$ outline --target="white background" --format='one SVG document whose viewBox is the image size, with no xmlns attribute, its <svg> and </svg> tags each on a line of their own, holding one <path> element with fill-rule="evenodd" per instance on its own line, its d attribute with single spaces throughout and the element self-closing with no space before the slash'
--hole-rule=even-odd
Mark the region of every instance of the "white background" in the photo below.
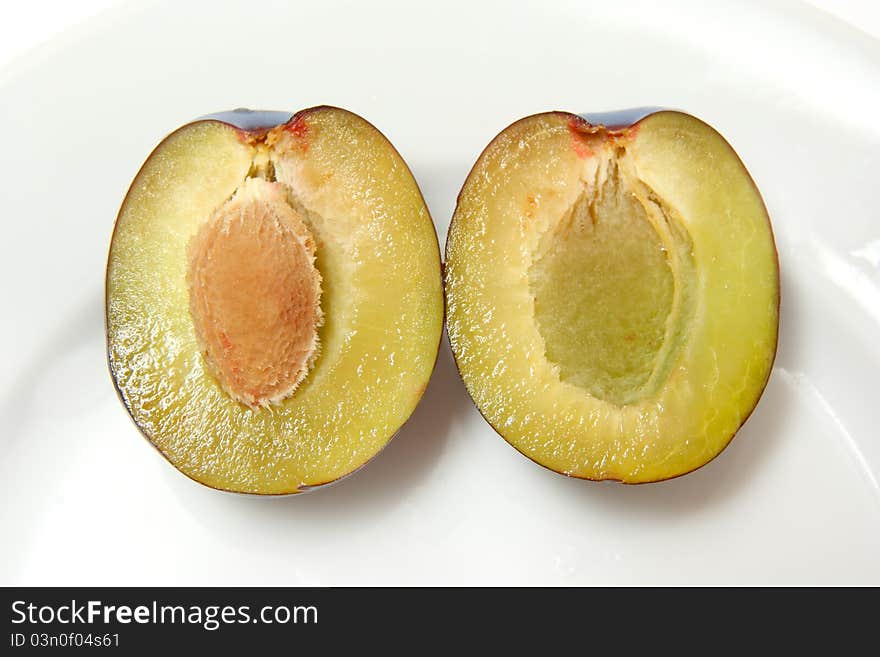
<svg viewBox="0 0 880 657">
<path fill-rule="evenodd" d="M 874 3 L 821 3 L 823 10 L 799 3 L 614 3 L 567 2 L 501 3 L 287 3 L 265 2 L 154 2 L 122 7 L 88 18 L 111 2 L 4 2 L 0 22 L 0 121 L 5 131 L 0 157 L 0 276 L 3 304 L 0 319 L 0 528 L 0 584 L 379 584 L 880 583 L 880 446 L 876 379 L 880 366 L 880 224 L 876 194 L 880 157 L 880 21 Z M 783 294 L 780 348 L 768 389 L 751 419 L 722 456 L 692 475 L 652 486 L 595 485 L 550 474 L 520 456 L 486 426 L 468 400 L 445 346 L 425 399 L 405 431 L 367 469 L 333 487 L 293 499 L 267 500 L 219 494 L 190 482 L 161 459 L 133 429 L 110 384 L 103 353 L 102 279 L 111 225 L 127 185 L 151 148 L 169 131 L 199 114 L 242 105 L 291 111 L 319 103 L 348 106 L 376 124 L 403 153 L 422 188 L 442 241 L 460 184 L 479 151 L 503 126 L 526 114 L 554 108 L 585 112 L 648 104 L 683 108 L 711 122 L 731 141 L 757 181 L 770 210 L 780 252 Z"/>
<path fill-rule="evenodd" d="M 149 1 L 123 0 L 33 0 L 27 2 L 15 2 L 11 0 L 3 0 L 3 13 L 0 22 L 0 67 L 38 45 L 42 44 L 73 26 L 80 24 L 108 8 L 125 4 L 149 5 Z M 871 0 L 810 0 L 805 3 L 818 8 L 874 36 L 880 36 L 880 4 Z M 222 8 L 223 2 L 218 0 L 217 7 Z"/>
</svg>

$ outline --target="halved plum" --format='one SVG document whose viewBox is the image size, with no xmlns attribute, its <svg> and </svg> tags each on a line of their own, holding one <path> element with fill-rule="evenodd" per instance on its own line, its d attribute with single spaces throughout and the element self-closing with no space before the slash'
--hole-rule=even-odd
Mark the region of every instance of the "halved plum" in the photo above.
<svg viewBox="0 0 880 657">
<path fill-rule="evenodd" d="M 579 116 L 558 111 L 520 119 L 497 136 L 479 158 L 462 189 L 447 238 L 446 287 L 449 338 L 463 380 L 477 407 L 498 433 L 529 458 L 557 472 L 581 478 L 639 483 L 668 479 L 699 468 L 723 450 L 755 406 L 768 380 L 777 347 L 779 292 L 777 255 L 769 218 L 759 192 L 736 153 L 714 129 L 690 115 L 672 111 L 652 111 L 635 121 L 607 115 L 594 124 Z"/>
<path fill-rule="evenodd" d="M 294 114 L 238 111 L 206 117 L 172 132 L 153 152 L 133 182 L 118 216 L 108 258 L 106 318 L 110 370 L 121 398 L 140 430 L 177 469 L 199 482 L 222 490 L 262 494 L 296 493 L 341 478 L 363 465 L 382 449 L 412 413 L 427 386 L 437 355 L 444 313 L 439 249 L 433 224 L 415 180 L 397 151 L 372 125 L 348 111 L 321 106 Z"/>
</svg>

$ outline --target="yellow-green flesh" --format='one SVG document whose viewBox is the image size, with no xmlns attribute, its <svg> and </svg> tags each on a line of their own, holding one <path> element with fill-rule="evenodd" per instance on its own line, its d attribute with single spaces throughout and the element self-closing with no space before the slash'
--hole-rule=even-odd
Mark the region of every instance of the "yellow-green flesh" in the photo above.
<svg viewBox="0 0 880 657">
<path fill-rule="evenodd" d="M 194 331 L 186 282 L 186 245 L 198 227 L 250 174 L 266 171 L 253 160 L 264 157 L 229 125 L 212 121 L 193 123 L 168 136 L 144 165 L 122 206 L 112 241 L 107 272 L 107 330 L 111 371 L 134 421 L 162 453 L 185 474 L 209 486 L 233 491 L 270 494 L 289 493 L 334 480 L 351 472 L 377 454 L 410 415 L 425 389 L 435 361 L 444 314 L 437 237 L 417 186 L 404 162 L 378 131 L 358 117 L 342 110 L 324 108 L 307 113 L 289 148 L 275 163 L 276 178 L 291 187 L 291 201 L 301 208 L 317 245 L 317 265 L 323 277 L 321 305 L 326 319 L 319 333 L 321 352 L 309 374 L 291 397 L 266 409 L 252 409 L 231 399 L 207 370 Z"/>
<path fill-rule="evenodd" d="M 556 113 L 531 117 L 508 128 L 486 149 L 463 188 L 447 243 L 447 291 L 449 335 L 463 379 L 482 414 L 512 445 L 534 460 L 557 471 L 580 477 L 638 482 L 662 480 L 697 468 L 723 449 L 754 406 L 766 382 L 775 352 L 778 315 L 778 274 L 772 234 L 761 198 L 737 156 L 714 130 L 684 113 L 662 112 L 643 120 L 636 130 L 611 135 L 602 131 L 581 136 L 575 116 Z"/>
</svg>

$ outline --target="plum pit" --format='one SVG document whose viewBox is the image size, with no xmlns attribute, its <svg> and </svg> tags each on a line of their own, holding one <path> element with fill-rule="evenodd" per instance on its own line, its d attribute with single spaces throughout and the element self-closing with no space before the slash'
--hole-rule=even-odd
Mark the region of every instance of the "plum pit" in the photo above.
<svg viewBox="0 0 880 657">
<path fill-rule="evenodd" d="M 321 276 L 315 265 L 315 241 L 300 214 L 288 201 L 284 184 L 252 176 L 203 223 L 189 245 L 188 281 L 191 313 L 197 337 L 209 370 L 232 398 L 251 407 L 264 407 L 290 397 L 305 378 L 318 353 L 318 329 L 321 324 Z"/>
</svg>

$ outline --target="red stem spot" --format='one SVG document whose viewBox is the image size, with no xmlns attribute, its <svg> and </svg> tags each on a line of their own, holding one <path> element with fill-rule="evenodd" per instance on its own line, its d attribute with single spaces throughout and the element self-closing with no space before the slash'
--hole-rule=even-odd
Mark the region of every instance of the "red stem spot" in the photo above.
<svg viewBox="0 0 880 657">
<path fill-rule="evenodd" d="M 308 148 L 308 141 L 309 127 L 306 122 L 306 115 L 302 113 L 298 113 L 285 125 L 284 129 L 294 138 L 300 148 L 304 153 Z"/>
<path fill-rule="evenodd" d="M 571 137 L 571 146 L 577 156 L 582 159 L 594 156 L 594 151 L 589 146 L 584 137 L 585 135 L 584 128 L 588 124 L 578 117 L 570 119 L 568 125 Z"/>
</svg>

